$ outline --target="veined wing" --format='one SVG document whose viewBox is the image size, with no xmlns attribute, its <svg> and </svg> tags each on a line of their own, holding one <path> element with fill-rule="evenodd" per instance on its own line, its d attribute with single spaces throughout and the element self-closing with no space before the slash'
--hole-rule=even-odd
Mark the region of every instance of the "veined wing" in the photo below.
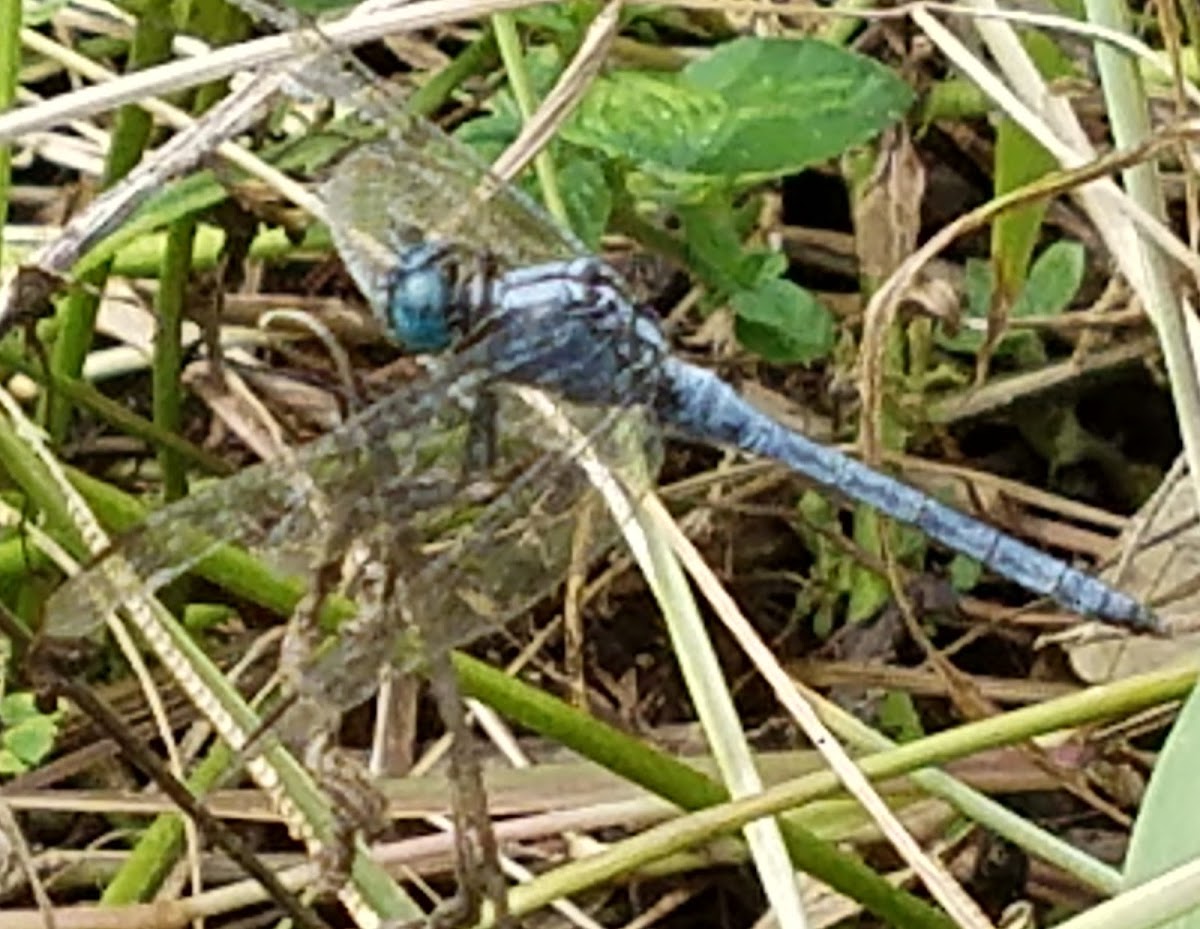
<svg viewBox="0 0 1200 929">
<path fill-rule="evenodd" d="M 369 302 L 378 309 L 385 300 L 387 279 L 398 250 L 425 241 L 445 241 L 488 256 L 505 268 L 518 267 L 587 253 L 581 243 L 546 216 L 540 208 L 519 190 L 491 176 L 476 154 L 424 119 L 396 114 L 383 139 L 365 144 L 345 158 L 322 187 L 334 240 L 345 264 Z"/>
<path fill-rule="evenodd" d="M 303 585 L 311 581 L 314 565 L 330 557 L 329 547 L 382 521 L 405 522 L 422 563 L 411 566 L 408 587 L 444 628 L 444 645 L 452 645 L 495 628 L 559 582 L 570 550 L 571 521 L 585 484 L 572 462 L 578 450 L 549 432 L 542 418 L 502 391 L 500 462 L 490 474 L 464 476 L 463 463 L 474 399 L 484 376 L 458 363 L 439 375 L 402 388 L 332 433 L 298 450 L 293 458 L 259 464 L 156 512 L 86 571 L 62 584 L 47 604 L 45 634 L 52 637 L 77 638 L 93 635 L 109 613 L 131 599 L 152 593 L 193 568 L 204 575 L 207 560 L 238 545 Z M 591 442 L 608 442 L 610 414 L 581 410 L 579 417 L 590 417 Z M 470 486 L 496 488 L 487 502 L 461 491 Z M 110 570 L 118 558 L 127 570 Z"/>
</svg>

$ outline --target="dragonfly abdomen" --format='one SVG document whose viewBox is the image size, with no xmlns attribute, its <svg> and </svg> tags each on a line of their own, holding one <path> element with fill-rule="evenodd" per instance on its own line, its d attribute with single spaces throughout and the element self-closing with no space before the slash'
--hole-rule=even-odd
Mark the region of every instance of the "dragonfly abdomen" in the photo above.
<svg viewBox="0 0 1200 929">
<path fill-rule="evenodd" d="M 665 386 L 659 414 L 667 424 L 700 441 L 720 443 L 775 460 L 852 499 L 861 500 L 887 516 L 916 527 L 945 546 L 974 558 L 994 571 L 1083 615 L 1148 629 L 1159 627 L 1154 613 L 1133 598 L 1090 575 L 885 474 L 790 429 L 755 408 L 730 385 L 706 370 L 672 358 L 666 363 Z"/>
</svg>

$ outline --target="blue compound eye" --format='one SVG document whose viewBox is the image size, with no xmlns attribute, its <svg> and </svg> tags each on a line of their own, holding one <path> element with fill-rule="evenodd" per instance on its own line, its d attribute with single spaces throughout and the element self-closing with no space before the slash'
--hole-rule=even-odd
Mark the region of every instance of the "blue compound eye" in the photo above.
<svg viewBox="0 0 1200 929">
<path fill-rule="evenodd" d="M 388 289 L 387 322 L 394 336 L 407 347 L 418 352 L 434 352 L 448 348 L 452 339 L 448 317 L 451 307 L 452 291 L 444 270 L 437 261 L 438 253 L 430 244 L 424 243 L 406 250 L 398 256 Z"/>
</svg>

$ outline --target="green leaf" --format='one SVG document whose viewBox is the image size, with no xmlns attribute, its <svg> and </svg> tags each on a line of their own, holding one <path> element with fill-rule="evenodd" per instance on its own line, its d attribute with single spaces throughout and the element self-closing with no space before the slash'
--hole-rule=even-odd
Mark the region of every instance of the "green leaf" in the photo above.
<svg viewBox="0 0 1200 929">
<path fill-rule="evenodd" d="M 746 252 L 742 246 L 742 231 L 730 200 L 714 195 L 698 203 L 678 206 L 677 211 L 682 227 L 688 265 L 715 292 L 723 295 L 757 286 L 764 277 L 778 277 L 787 261 L 774 253 Z M 774 270 L 765 269 L 769 262 Z"/>
<path fill-rule="evenodd" d="M 0 701 L 0 723 L 6 728 L 18 725 L 26 720 L 44 715 L 38 708 L 35 695 L 28 691 L 22 691 L 6 694 Z"/>
<path fill-rule="evenodd" d="M 948 569 L 948 574 L 951 585 L 957 591 L 970 591 L 979 583 L 983 574 L 982 565 L 976 560 L 957 553 L 951 560 Z"/>
<path fill-rule="evenodd" d="M 887 579 L 851 560 L 849 575 L 849 600 L 846 619 L 850 623 L 860 623 L 875 615 L 891 598 L 891 590 Z M 868 553 L 878 556 L 883 551 L 880 536 L 882 517 L 874 510 L 864 505 L 858 505 L 855 510 L 853 537 L 856 545 Z"/>
<path fill-rule="evenodd" d="M 28 770 L 28 766 L 19 758 L 11 752 L 0 747 L 0 776 L 7 775 L 17 775 L 23 773 Z"/>
<path fill-rule="evenodd" d="M 814 491 L 808 491 L 802 494 L 797 504 L 797 510 L 801 518 L 797 528 L 806 547 L 811 553 L 814 561 L 809 574 L 814 583 L 809 586 L 809 596 L 799 604 L 810 618 L 814 632 L 821 638 L 827 637 L 832 631 L 843 585 L 840 581 L 847 558 L 843 550 L 831 542 L 827 534 L 841 533 L 836 510 L 826 496 Z"/>
<path fill-rule="evenodd" d="M 558 162 L 560 184 L 573 232 L 590 248 L 598 251 L 601 237 L 606 229 L 613 206 L 612 191 L 601 167 L 595 160 L 580 154 Z"/>
<path fill-rule="evenodd" d="M 1066 310 L 1077 294 L 1083 281 L 1086 262 L 1085 249 L 1081 243 L 1070 241 L 1059 241 L 1048 246 L 1034 262 L 1025 285 L 1012 308 L 1011 314 L 1014 318 L 1057 315 Z"/>
<path fill-rule="evenodd" d="M 6 694 L 0 701 L 0 774 L 21 772 L 41 762 L 49 753 L 53 747 L 61 714 L 58 710 L 46 714 L 39 709 L 35 695 L 27 691 Z"/>
<path fill-rule="evenodd" d="M 888 691 L 879 708 L 878 715 L 880 728 L 897 742 L 904 743 L 915 741 L 925 735 L 920 717 L 910 694 L 899 691 Z"/>
<path fill-rule="evenodd" d="M 3 744 L 7 750 L 30 766 L 40 763 L 51 752 L 58 729 L 56 721 L 47 715 L 26 720 L 19 725 L 5 731 L 2 738 Z"/>
<path fill-rule="evenodd" d="M 703 173 L 731 175 L 792 173 L 803 167 L 832 158 L 851 147 L 866 142 L 901 117 L 914 98 L 910 88 L 890 70 L 869 58 L 816 39 L 768 39 L 740 38 L 717 48 L 712 54 L 686 67 L 683 77 L 694 87 L 718 95 L 728 103 L 733 115 L 724 134 L 705 150 L 692 169 Z"/>
<path fill-rule="evenodd" d="M 1002 299 L 1012 301 L 1026 281 L 1030 259 L 1039 237 L 1049 201 L 1041 199 L 1004 212 L 994 220 L 991 232 L 991 256 L 993 268 Z M 1031 182 L 1057 168 L 1057 160 L 1015 122 L 1002 117 L 996 131 L 995 168 L 995 194 L 1000 195 Z"/>
<path fill-rule="evenodd" d="M 772 362 L 806 364 L 827 356 L 834 346 L 835 328 L 832 315 L 812 294 L 787 280 L 774 278 L 763 281 L 754 288 L 740 291 L 732 296 L 731 303 L 735 313 L 735 331 L 740 342 L 751 351 Z"/>
<path fill-rule="evenodd" d="M 748 182 L 790 174 L 866 141 L 901 116 L 912 100 L 912 92 L 891 71 L 868 58 L 811 38 L 795 40 L 741 38 L 723 45 L 678 75 L 619 70 L 597 81 L 563 132 L 572 143 L 596 149 L 667 182 L 681 185 L 697 176 Z"/>
<path fill-rule="evenodd" d="M 562 131 L 563 137 L 574 144 L 600 151 L 610 158 L 659 173 L 686 172 L 697 164 L 707 147 L 725 134 L 731 117 L 727 103 L 720 95 L 685 85 L 677 75 L 630 71 L 616 71 L 596 81 Z"/>
<path fill-rule="evenodd" d="M 1070 304 L 1081 286 L 1086 268 L 1086 253 L 1082 244 L 1072 241 L 1059 241 L 1048 246 L 1033 263 L 1026 282 L 1009 311 L 1010 319 L 1061 314 Z M 966 264 L 964 291 L 967 307 L 964 322 L 986 320 L 995 287 L 992 266 L 986 262 L 971 258 Z M 996 356 L 1014 358 L 1023 368 L 1041 363 L 1046 355 L 1040 336 L 1030 331 L 1014 331 L 1005 334 L 997 348 Z M 936 342 L 949 352 L 976 353 L 983 344 L 985 335 L 981 325 L 969 326 L 965 325 L 955 335 L 949 335 L 940 326 Z"/>
<path fill-rule="evenodd" d="M 590 248 L 597 249 L 612 210 L 612 191 L 602 167 L 592 155 L 573 146 L 555 142 L 551 147 L 573 232 Z M 465 122 L 455 133 L 456 138 L 475 149 L 486 163 L 494 161 L 515 139 L 522 125 L 514 104 L 502 106 L 498 103 L 491 114 Z M 518 185 L 540 203 L 540 194 L 533 171 L 525 171 L 519 179 Z"/>
</svg>

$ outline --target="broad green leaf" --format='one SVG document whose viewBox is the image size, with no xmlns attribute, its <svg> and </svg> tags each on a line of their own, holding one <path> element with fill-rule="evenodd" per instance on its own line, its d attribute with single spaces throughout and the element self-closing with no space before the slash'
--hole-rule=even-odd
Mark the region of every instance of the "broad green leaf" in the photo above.
<svg viewBox="0 0 1200 929">
<path fill-rule="evenodd" d="M 691 168 L 702 173 L 731 175 L 788 173 L 835 156 L 870 139 L 901 117 L 913 100 L 911 89 L 891 71 L 872 59 L 815 39 L 794 40 L 741 38 L 721 46 L 714 53 L 686 67 L 683 76 L 693 87 L 717 94 L 729 103 L 733 116 L 726 131 Z"/>
<path fill-rule="evenodd" d="M 836 155 L 867 140 L 900 117 L 913 99 L 910 89 L 888 69 L 867 58 L 815 39 L 739 39 L 727 43 L 676 75 L 619 70 L 596 82 L 563 133 L 570 140 L 631 164 L 636 169 L 676 183 L 698 176 L 748 182 L 788 174 Z"/>
<path fill-rule="evenodd" d="M 756 288 L 736 292 L 730 301 L 735 312 L 735 331 L 740 342 L 750 350 L 772 362 L 805 364 L 827 356 L 834 344 L 835 328 L 832 315 L 811 293 L 784 279 L 774 278 L 761 282 Z"/>
<path fill-rule="evenodd" d="M 649 73 L 640 71 L 617 71 L 596 81 L 561 132 L 572 143 L 600 151 L 610 158 L 656 173 L 689 172 L 698 162 L 702 153 L 728 131 L 731 119 L 728 103 L 717 94 L 688 86 L 678 75 Z"/>
</svg>

